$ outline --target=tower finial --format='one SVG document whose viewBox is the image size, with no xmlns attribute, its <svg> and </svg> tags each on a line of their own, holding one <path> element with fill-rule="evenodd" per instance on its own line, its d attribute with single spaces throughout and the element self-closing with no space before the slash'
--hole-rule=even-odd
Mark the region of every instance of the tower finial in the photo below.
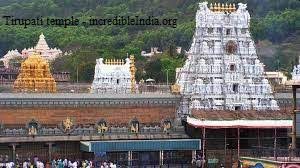
<svg viewBox="0 0 300 168">
<path fill-rule="evenodd" d="M 214 12 L 217 11 L 217 4 L 215 3 L 213 7 L 213 10 Z"/>
<path fill-rule="evenodd" d="M 225 10 L 224 4 L 222 2 L 221 7 L 221 12 L 224 12 Z"/>
<path fill-rule="evenodd" d="M 210 3 L 210 10 L 213 11 L 214 10 L 213 5 L 214 4 Z"/>
<path fill-rule="evenodd" d="M 222 4 L 218 3 L 217 10 L 217 12 L 220 12 L 221 10 L 221 5 Z"/>
</svg>

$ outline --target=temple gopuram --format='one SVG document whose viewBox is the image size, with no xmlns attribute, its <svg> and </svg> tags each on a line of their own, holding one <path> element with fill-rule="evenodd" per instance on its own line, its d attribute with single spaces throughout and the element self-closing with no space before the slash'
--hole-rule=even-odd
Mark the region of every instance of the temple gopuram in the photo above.
<svg viewBox="0 0 300 168">
<path fill-rule="evenodd" d="M 21 69 L 19 74 L 15 82 L 14 83 L 14 90 L 17 92 L 52 92 L 50 93 L 56 92 L 56 83 L 50 72 L 49 65 L 50 64 L 39 55 L 38 54 L 34 54 L 30 56 L 21 64 Z"/>
<path fill-rule="evenodd" d="M 278 106 L 272 94 L 272 90 L 270 85 L 264 74 L 264 66 L 257 57 L 254 42 L 251 38 L 249 30 L 250 17 L 245 4 L 239 4 L 237 11 L 233 5 L 211 5 L 209 9 L 206 5 L 201 3 L 196 15 L 196 28 L 192 44 L 188 53 L 188 58 L 184 65 L 178 73 L 177 83 L 181 86 L 181 93 L 184 98 L 181 111 L 181 115 L 186 115 L 191 113 L 188 109 L 205 110 L 279 110 Z"/>
<path fill-rule="evenodd" d="M 104 58 L 96 59 L 97 63 L 95 67 L 95 71 L 94 80 L 91 87 L 91 92 L 94 93 L 134 93 L 136 89 L 135 73 L 136 71 L 134 57 L 135 56 L 131 55 L 130 58 L 126 58 L 125 61 L 123 60 L 107 59 L 104 63 Z"/>
</svg>

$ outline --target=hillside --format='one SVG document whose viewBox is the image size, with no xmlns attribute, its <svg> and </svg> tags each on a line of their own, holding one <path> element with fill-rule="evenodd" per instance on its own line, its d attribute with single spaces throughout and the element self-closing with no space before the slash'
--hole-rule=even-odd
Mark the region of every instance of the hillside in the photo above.
<svg viewBox="0 0 300 168">
<path fill-rule="evenodd" d="M 166 70 L 169 69 L 169 79 L 172 83 L 175 78 L 175 68 L 181 65 L 185 59 L 183 55 L 177 55 L 174 50 L 176 46 L 182 46 L 184 50 L 188 50 L 194 30 L 194 25 L 195 14 L 199 0 L 146 0 L 41 0 L 0 0 L 0 15 L 11 15 L 22 18 L 33 18 L 38 16 L 56 18 L 64 18 L 73 16 L 82 20 L 86 20 L 91 17 L 98 18 L 111 18 L 115 16 L 135 16 L 144 17 L 153 16 L 161 19 L 166 18 L 177 19 L 176 29 L 170 26 L 80 26 L 64 28 L 57 26 L 45 27 L 47 26 L 32 26 L 25 29 L 21 26 L 6 26 L 3 17 L 0 22 L 0 56 L 4 55 L 8 50 L 16 48 L 20 50 L 26 48 L 33 46 L 36 42 L 40 33 L 44 33 L 50 46 L 60 48 L 64 51 L 72 51 L 72 55 L 57 60 L 52 67 L 56 70 L 66 70 L 71 71 L 73 80 L 76 78 L 76 69 L 78 68 L 80 81 L 91 81 L 93 77 L 94 71 L 95 59 L 100 57 L 109 58 L 125 58 L 127 53 L 136 55 L 138 69 L 137 76 L 138 79 L 151 77 L 160 82 L 166 82 Z M 300 27 L 300 2 L 297 0 L 267 0 L 235 1 L 231 0 L 227 3 L 238 2 L 248 3 L 249 12 L 252 17 L 251 30 L 253 37 L 257 43 L 258 48 L 262 43 L 263 48 L 258 50 L 259 57 L 263 60 L 266 65 L 266 69 L 275 70 L 279 68 L 284 70 L 289 71 L 298 58 L 299 52 L 299 33 L 296 32 Z M 165 53 L 148 61 L 140 56 L 141 50 L 149 51 L 152 46 L 158 47 Z M 208 1 L 211 2 L 226 2 L 224 1 Z M 276 65 L 276 60 L 281 60 Z"/>
</svg>

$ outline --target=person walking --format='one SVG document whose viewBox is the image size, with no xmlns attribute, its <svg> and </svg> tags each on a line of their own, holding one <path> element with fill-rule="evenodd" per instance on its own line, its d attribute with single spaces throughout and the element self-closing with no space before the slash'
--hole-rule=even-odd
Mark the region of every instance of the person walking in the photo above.
<svg viewBox="0 0 300 168">
<path fill-rule="evenodd" d="M 202 159 L 200 158 L 199 157 L 196 161 L 196 167 L 198 168 L 202 168 Z"/>
<path fill-rule="evenodd" d="M 64 167 L 63 163 L 61 159 L 59 159 L 58 162 L 58 168 L 64 168 Z"/>
</svg>

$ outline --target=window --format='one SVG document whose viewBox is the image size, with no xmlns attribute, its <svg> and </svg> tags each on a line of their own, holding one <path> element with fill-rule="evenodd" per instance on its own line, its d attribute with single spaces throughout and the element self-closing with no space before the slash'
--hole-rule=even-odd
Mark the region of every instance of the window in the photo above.
<svg viewBox="0 0 300 168">
<path fill-rule="evenodd" d="M 226 29 L 226 35 L 230 35 L 231 34 L 231 30 L 230 29 Z"/>
<path fill-rule="evenodd" d="M 238 92 L 238 84 L 233 84 L 233 92 L 236 93 Z"/>
<path fill-rule="evenodd" d="M 244 34 L 248 31 L 247 30 L 246 28 L 242 28 L 241 31 L 242 34 Z"/>
<path fill-rule="evenodd" d="M 119 84 L 119 79 L 117 79 L 117 84 Z"/>
<path fill-rule="evenodd" d="M 217 29 L 219 33 L 222 33 L 222 28 L 219 28 Z"/>
<path fill-rule="evenodd" d="M 236 65 L 232 64 L 230 66 L 230 71 L 235 71 L 235 66 Z"/>
<path fill-rule="evenodd" d="M 207 32 L 210 34 L 213 33 L 213 28 L 208 28 Z"/>
</svg>

